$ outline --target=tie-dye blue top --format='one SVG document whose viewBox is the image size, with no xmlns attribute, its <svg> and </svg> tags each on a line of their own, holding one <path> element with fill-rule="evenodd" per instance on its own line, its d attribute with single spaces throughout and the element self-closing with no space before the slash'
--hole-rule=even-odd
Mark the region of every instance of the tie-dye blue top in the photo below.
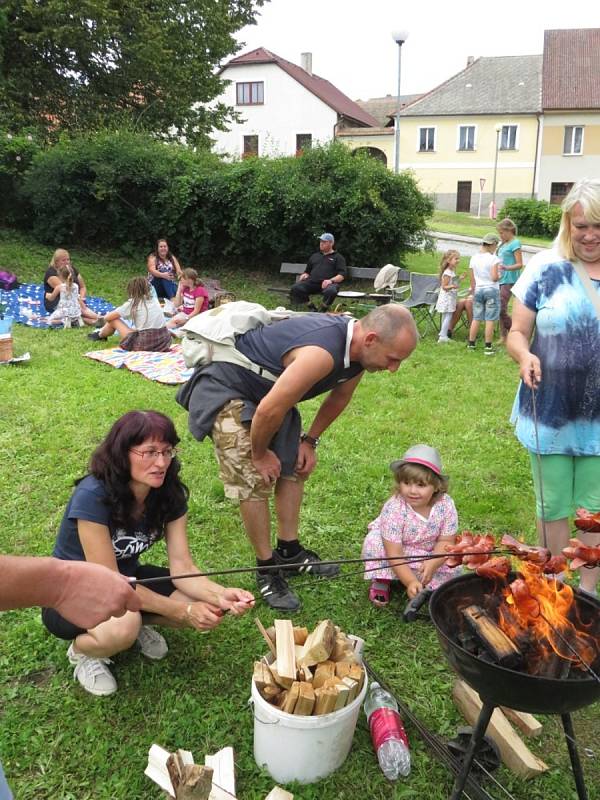
<svg viewBox="0 0 600 800">
<path fill-rule="evenodd" d="M 536 314 L 535 334 L 530 349 L 541 360 L 542 380 L 536 394 L 536 404 L 540 450 L 541 454 L 600 455 L 600 326 L 595 309 L 571 263 L 553 249 L 535 255 L 527 265 L 511 292 Z M 532 415 L 532 391 L 521 382 L 517 392 L 511 417 L 519 441 L 530 451 L 537 451 Z M 593 281 L 592 285 L 600 293 L 600 281 Z"/>
</svg>

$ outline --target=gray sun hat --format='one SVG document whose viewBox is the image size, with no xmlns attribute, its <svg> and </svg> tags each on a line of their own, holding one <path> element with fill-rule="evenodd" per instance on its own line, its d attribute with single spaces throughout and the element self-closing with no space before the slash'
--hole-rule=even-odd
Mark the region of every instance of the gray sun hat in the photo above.
<svg viewBox="0 0 600 800">
<path fill-rule="evenodd" d="M 482 238 L 482 243 L 488 245 L 495 245 L 499 244 L 500 239 L 498 235 L 494 233 L 488 233 Z"/>
<path fill-rule="evenodd" d="M 437 449 L 424 444 L 418 444 L 408 449 L 404 454 L 401 459 L 393 461 L 390 465 L 390 469 L 395 472 L 403 465 L 407 463 L 412 463 L 421 465 L 426 467 L 442 478 L 442 464 L 440 455 Z"/>
</svg>

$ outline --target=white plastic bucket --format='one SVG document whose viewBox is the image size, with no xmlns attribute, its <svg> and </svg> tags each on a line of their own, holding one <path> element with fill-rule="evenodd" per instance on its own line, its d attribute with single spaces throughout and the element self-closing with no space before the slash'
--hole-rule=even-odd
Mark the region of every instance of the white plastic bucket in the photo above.
<svg viewBox="0 0 600 800">
<path fill-rule="evenodd" d="M 366 676 L 360 693 L 350 705 L 326 715 L 311 716 L 295 715 L 284 712 L 265 701 L 252 681 L 251 693 L 254 713 L 254 756 L 258 767 L 265 767 L 275 781 L 283 784 L 293 781 L 304 783 L 313 783 L 331 774 L 342 765 L 350 751 L 359 713 L 367 690 L 368 681 Z"/>
</svg>

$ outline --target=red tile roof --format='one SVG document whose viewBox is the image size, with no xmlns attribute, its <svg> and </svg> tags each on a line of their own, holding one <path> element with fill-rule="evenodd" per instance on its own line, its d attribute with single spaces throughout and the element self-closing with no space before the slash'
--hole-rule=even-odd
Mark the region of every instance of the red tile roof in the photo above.
<svg viewBox="0 0 600 800">
<path fill-rule="evenodd" d="M 307 73 L 303 68 L 280 57 L 268 50 L 261 47 L 243 54 L 231 60 L 221 68 L 221 72 L 228 67 L 242 65 L 274 63 L 308 90 L 341 115 L 351 120 L 369 127 L 377 127 L 379 124 L 377 120 L 328 81 L 314 74 Z"/>
<path fill-rule="evenodd" d="M 542 109 L 547 110 L 600 110 L 600 27 L 595 29 L 545 30 L 544 43 L 542 92 Z"/>
</svg>

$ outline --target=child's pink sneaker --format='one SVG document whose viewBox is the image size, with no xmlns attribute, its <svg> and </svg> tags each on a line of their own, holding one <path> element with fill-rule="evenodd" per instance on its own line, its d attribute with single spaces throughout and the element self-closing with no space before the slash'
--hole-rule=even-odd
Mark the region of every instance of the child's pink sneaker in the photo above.
<svg viewBox="0 0 600 800">
<path fill-rule="evenodd" d="M 374 579 L 371 583 L 369 591 L 369 599 L 374 606 L 383 607 L 388 605 L 390 600 L 390 589 L 391 581 L 382 579 Z"/>
</svg>

